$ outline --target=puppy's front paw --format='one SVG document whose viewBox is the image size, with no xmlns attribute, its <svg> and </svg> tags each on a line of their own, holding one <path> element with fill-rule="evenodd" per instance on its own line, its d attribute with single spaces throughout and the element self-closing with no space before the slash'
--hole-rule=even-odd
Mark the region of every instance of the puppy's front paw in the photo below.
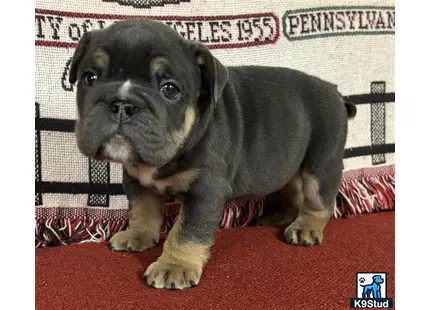
<svg viewBox="0 0 430 310">
<path fill-rule="evenodd" d="M 159 240 L 159 234 L 155 234 L 147 232 L 134 229 L 130 229 L 125 231 L 121 231 L 117 233 L 111 238 L 109 242 L 112 250 L 117 251 L 140 252 L 151 248 L 157 245 Z"/>
<path fill-rule="evenodd" d="M 284 230 L 284 238 L 286 243 L 294 245 L 302 245 L 304 246 L 317 245 L 321 243 L 323 238 L 323 232 L 324 226 L 318 222 L 312 223 L 313 222 L 303 223 L 302 221 L 296 220 Z"/>
<path fill-rule="evenodd" d="M 144 278 L 149 285 L 155 288 L 162 288 L 182 290 L 183 288 L 193 287 L 197 285 L 200 279 L 202 271 L 201 268 L 185 265 L 165 263 L 157 261 L 150 265 L 147 269 L 144 274 Z"/>
</svg>

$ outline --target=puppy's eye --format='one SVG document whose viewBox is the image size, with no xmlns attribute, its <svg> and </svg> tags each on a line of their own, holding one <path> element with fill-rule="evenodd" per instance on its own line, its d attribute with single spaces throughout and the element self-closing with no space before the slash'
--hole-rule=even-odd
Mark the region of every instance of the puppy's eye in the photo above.
<svg viewBox="0 0 430 310">
<path fill-rule="evenodd" d="M 161 87 L 161 91 L 164 97 L 170 100 L 174 100 L 178 98 L 180 94 L 180 91 L 178 87 L 172 83 L 166 83 Z"/>
<path fill-rule="evenodd" d="M 86 86 L 89 87 L 93 86 L 94 82 L 97 80 L 97 76 L 94 74 L 90 72 L 84 74 L 83 81 Z"/>
</svg>

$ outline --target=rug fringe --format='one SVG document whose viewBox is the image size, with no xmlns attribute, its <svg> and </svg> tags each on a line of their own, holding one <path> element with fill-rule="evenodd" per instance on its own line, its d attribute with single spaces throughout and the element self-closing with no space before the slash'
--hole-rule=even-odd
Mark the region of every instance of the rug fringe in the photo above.
<svg viewBox="0 0 430 310">
<path fill-rule="evenodd" d="M 36 248 L 63 245 L 67 245 L 71 243 L 104 242 L 110 239 L 116 232 L 124 230 L 128 227 L 128 218 L 100 219 L 96 219 L 85 216 L 81 218 L 77 217 L 71 218 L 59 218 L 53 217 L 36 219 L 35 236 Z M 226 207 L 220 224 L 220 228 L 227 228 L 251 225 L 249 224 L 263 213 L 263 207 L 276 202 L 276 197 L 269 195 L 270 196 L 259 198 L 255 198 L 248 200 L 240 200 L 228 203 Z M 160 231 L 164 233 L 168 232 L 172 227 L 179 213 L 180 208 L 179 204 L 174 203 L 169 205 Z"/>
<path fill-rule="evenodd" d="M 394 210 L 395 204 L 395 181 L 394 168 L 378 174 L 354 173 L 349 176 L 343 176 L 333 216 L 335 218 L 347 218 L 365 213 L 386 210 Z M 53 217 L 40 217 L 36 218 L 35 241 L 36 248 L 63 245 L 78 242 L 101 242 L 106 241 L 117 232 L 126 229 L 128 225 L 128 220 L 126 216 L 119 216 L 101 219 L 93 216 Z M 279 204 L 279 198 L 275 193 L 265 197 L 249 199 L 245 198 L 228 202 L 220 223 L 220 229 L 254 225 L 256 221 L 263 213 L 263 209 L 267 210 Z M 180 209 L 179 203 L 168 204 L 164 222 L 161 228 L 162 233 L 168 232 L 172 228 Z"/>
<path fill-rule="evenodd" d="M 41 247 L 47 247 L 61 245 L 65 245 L 76 242 L 98 242 L 108 240 L 109 237 L 119 231 L 126 229 L 128 222 L 127 218 L 122 219 L 108 220 L 99 220 L 88 218 L 61 219 L 53 218 L 40 219 L 36 220 L 36 248 Z"/>
<path fill-rule="evenodd" d="M 344 178 L 342 181 L 338 196 L 337 195 L 336 206 L 334 216 L 336 218 L 342 217 L 347 218 L 365 213 L 369 213 L 377 211 L 391 210 L 395 210 L 395 171 L 393 170 L 384 174 L 356 177 L 358 178 Z"/>
</svg>

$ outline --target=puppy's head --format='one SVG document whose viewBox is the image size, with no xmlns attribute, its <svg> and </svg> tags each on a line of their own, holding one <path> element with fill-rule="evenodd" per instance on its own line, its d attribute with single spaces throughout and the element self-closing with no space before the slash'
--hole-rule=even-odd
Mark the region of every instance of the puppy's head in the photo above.
<svg viewBox="0 0 430 310">
<path fill-rule="evenodd" d="M 161 166 L 172 160 L 190 139 L 208 117 L 219 98 L 228 78 L 227 71 L 205 46 L 193 41 L 187 41 L 167 25 L 146 19 L 130 19 L 118 22 L 105 29 L 88 32 L 81 38 L 72 60 L 69 79 L 71 83 L 77 83 L 77 95 L 78 117 L 75 130 L 79 149 L 85 156 L 125 163 L 141 163 L 155 167 Z"/>
</svg>

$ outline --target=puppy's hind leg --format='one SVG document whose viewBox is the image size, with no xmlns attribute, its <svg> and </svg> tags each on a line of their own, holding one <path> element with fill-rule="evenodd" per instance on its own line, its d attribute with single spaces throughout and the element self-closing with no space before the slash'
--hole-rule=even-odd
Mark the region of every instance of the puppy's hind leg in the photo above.
<svg viewBox="0 0 430 310">
<path fill-rule="evenodd" d="M 300 174 L 303 186 L 302 189 L 303 197 L 303 201 L 298 211 L 297 218 L 285 229 L 284 236 L 286 242 L 295 245 L 302 245 L 306 246 L 320 244 L 323 238 L 323 230 L 330 218 L 334 209 L 334 204 L 340 183 L 341 177 L 342 165 L 330 165 L 330 169 L 328 169 L 322 173 L 316 173 L 314 171 L 303 169 Z"/>
<path fill-rule="evenodd" d="M 261 226 L 270 225 L 288 225 L 292 223 L 296 218 L 300 207 L 303 203 L 304 196 L 302 190 L 303 184 L 301 178 L 298 173 L 290 182 L 278 191 L 280 200 L 280 203 L 277 209 L 269 213 L 263 215 L 257 220 L 257 225 Z"/>
</svg>

